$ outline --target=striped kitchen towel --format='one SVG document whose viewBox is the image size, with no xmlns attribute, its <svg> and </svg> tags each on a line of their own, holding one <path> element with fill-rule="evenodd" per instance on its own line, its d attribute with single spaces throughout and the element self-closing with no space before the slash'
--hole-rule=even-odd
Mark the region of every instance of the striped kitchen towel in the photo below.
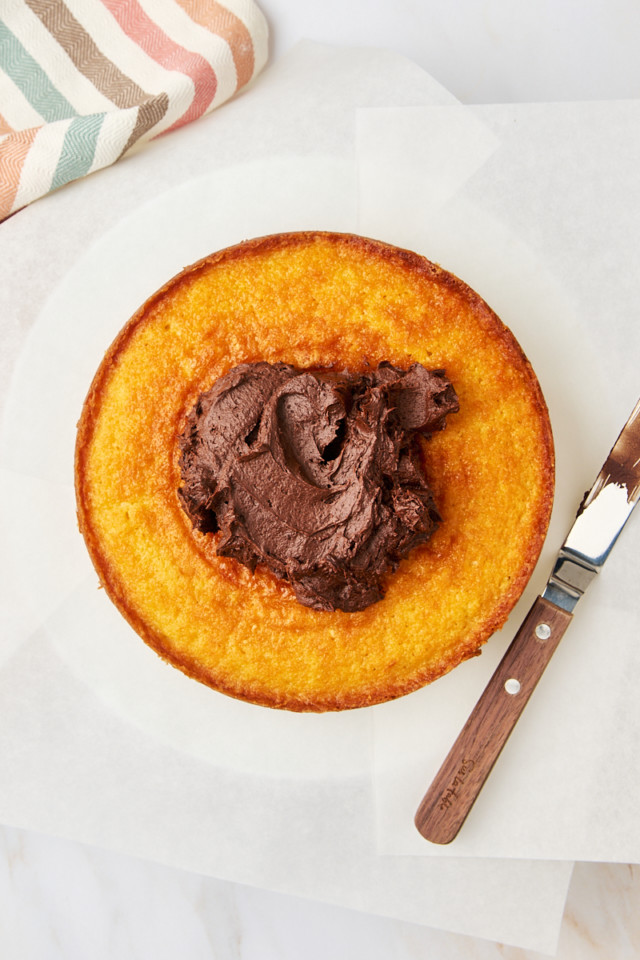
<svg viewBox="0 0 640 960">
<path fill-rule="evenodd" d="M 260 70 L 267 60 L 267 22 L 253 0 L 0 0 L 0 220 L 66 183 L 113 163 L 134 146 L 200 117 L 228 99 Z"/>
</svg>

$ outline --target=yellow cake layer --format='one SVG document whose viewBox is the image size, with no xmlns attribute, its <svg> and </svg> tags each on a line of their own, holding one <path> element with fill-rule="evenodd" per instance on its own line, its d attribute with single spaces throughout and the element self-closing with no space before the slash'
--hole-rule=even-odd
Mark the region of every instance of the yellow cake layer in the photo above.
<svg viewBox="0 0 640 960">
<path fill-rule="evenodd" d="M 539 555 L 549 519 L 553 489 L 553 448 L 548 414 L 536 378 L 515 339 L 483 301 L 461 281 L 415 254 L 352 235 L 301 232 L 254 240 L 212 255 L 174 278 L 131 319 L 107 353 L 87 397 L 78 431 L 76 478 L 79 523 L 101 581 L 114 603 L 148 644 L 182 671 L 225 693 L 269 706 L 318 711 L 364 706 L 402 695 L 440 676 L 469 656 L 502 624 L 524 588 Z M 234 365 L 261 360 L 359 371 L 385 360 L 402 367 L 417 361 L 430 369 L 444 368 L 459 396 L 460 412 L 448 418 L 447 429 L 424 442 L 425 470 L 443 521 L 429 543 L 414 550 L 389 579 L 385 599 L 360 612 L 318 612 L 298 604 L 290 588 L 259 567 L 254 575 L 235 561 L 215 556 L 215 537 L 194 532 L 179 502 L 178 439 L 195 400 Z"/>
</svg>

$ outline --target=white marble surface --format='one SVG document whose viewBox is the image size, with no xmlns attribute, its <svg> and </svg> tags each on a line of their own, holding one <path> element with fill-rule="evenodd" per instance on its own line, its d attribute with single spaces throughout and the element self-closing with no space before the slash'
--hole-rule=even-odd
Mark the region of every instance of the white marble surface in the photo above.
<svg viewBox="0 0 640 960">
<path fill-rule="evenodd" d="M 0 955 L 8 960 L 84 960 L 188 957 L 192 960 L 263 960 L 369 958 L 464 960 L 524 960 L 539 954 L 202 877 L 61 840 L 11 828 L 0 828 Z M 302 37 L 334 43 L 384 46 L 414 59 L 466 103 L 550 100 L 634 98 L 640 96 L 640 6 L 633 0 L 590 0 L 558 0 L 526 5 L 508 0 L 359 0 L 326 0 L 321 4 L 302 3 L 298 0 L 260 0 L 272 28 L 272 59 L 277 59 Z M 571 885 L 557 956 L 561 960 L 627 960 L 640 956 L 640 866 L 577 864 Z"/>
<path fill-rule="evenodd" d="M 349 960 L 358 957 L 380 960 L 535 960 L 540 954 L 231 883 L 202 877 L 67 841 L 3 827 L 0 831 L 0 955 L 8 960 L 169 960 L 180 957 L 198 960 Z M 561 960 L 635 960 L 640 954 L 640 867 L 623 865 L 577 864 L 570 888 L 557 956 Z"/>
<path fill-rule="evenodd" d="M 640 36 L 640 5 L 634 0 L 541 0 L 527 3 L 517 0 L 366 0 L 325 0 L 321 3 L 302 0 L 259 0 L 271 26 L 273 56 L 277 57 L 302 36 L 329 43 L 387 47 L 411 59 L 430 73 L 463 103 L 484 103 L 627 98 L 640 96 L 640 61 L 637 53 Z"/>
</svg>

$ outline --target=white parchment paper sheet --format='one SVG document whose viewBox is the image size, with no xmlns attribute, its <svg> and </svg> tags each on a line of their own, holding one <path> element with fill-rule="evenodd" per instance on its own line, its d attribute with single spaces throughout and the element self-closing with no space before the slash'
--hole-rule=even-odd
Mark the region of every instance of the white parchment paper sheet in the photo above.
<svg viewBox="0 0 640 960">
<path fill-rule="evenodd" d="M 244 237 L 290 229 L 358 230 L 354 144 L 355 106 L 453 102 L 451 97 L 412 64 L 374 51 L 349 51 L 304 44 L 245 97 L 120 164 L 46 198 L 3 225 L 0 235 L 0 295 L 4 300 L 3 329 L 12 376 L 5 396 L 0 478 L 1 576 L 5 629 L 0 664 L 3 717 L 0 740 L 5 772 L 0 791 L 0 818 L 7 823 L 52 832 L 189 869 L 540 950 L 554 949 L 571 869 L 570 863 L 410 858 L 377 854 L 370 754 L 371 711 L 316 717 L 266 711 L 216 695 L 162 664 L 129 629 L 100 591 L 75 526 L 72 469 L 75 424 L 89 383 L 107 345 L 141 301 L 188 262 Z M 458 176 L 465 180 L 499 141 L 489 131 L 477 157 L 470 157 Z"/>
<path fill-rule="evenodd" d="M 599 578 L 578 605 L 571 625 L 459 836 L 447 848 L 429 844 L 412 827 L 415 810 L 536 594 L 541 591 L 585 490 L 590 487 L 640 393 L 637 287 L 640 132 L 640 102 L 627 102 L 360 111 L 361 227 L 431 256 L 472 284 L 515 332 L 538 373 L 550 410 L 557 452 L 557 492 L 550 531 L 541 560 L 524 597 L 502 632 L 490 640 L 482 655 L 421 692 L 375 709 L 375 761 L 380 849 L 385 852 L 451 857 L 472 856 L 531 857 L 632 862 L 640 861 L 640 764 L 639 649 L 640 599 L 636 586 L 640 548 L 640 517 L 632 517 Z M 416 175 L 420 160 L 482 150 L 488 128 L 501 142 L 460 189 L 436 191 Z M 414 216 L 397 219 L 395 210 L 412 208 Z"/>
</svg>

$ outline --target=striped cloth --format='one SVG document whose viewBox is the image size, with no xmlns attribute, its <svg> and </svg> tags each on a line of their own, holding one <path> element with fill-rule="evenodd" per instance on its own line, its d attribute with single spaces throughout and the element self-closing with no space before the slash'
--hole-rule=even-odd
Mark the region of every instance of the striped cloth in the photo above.
<svg viewBox="0 0 640 960">
<path fill-rule="evenodd" d="M 203 116 L 229 98 L 262 68 L 267 58 L 267 24 L 254 0 L 63 0 L 0 0 L 0 220 L 61 185 L 112 164 L 134 146 Z"/>
</svg>

